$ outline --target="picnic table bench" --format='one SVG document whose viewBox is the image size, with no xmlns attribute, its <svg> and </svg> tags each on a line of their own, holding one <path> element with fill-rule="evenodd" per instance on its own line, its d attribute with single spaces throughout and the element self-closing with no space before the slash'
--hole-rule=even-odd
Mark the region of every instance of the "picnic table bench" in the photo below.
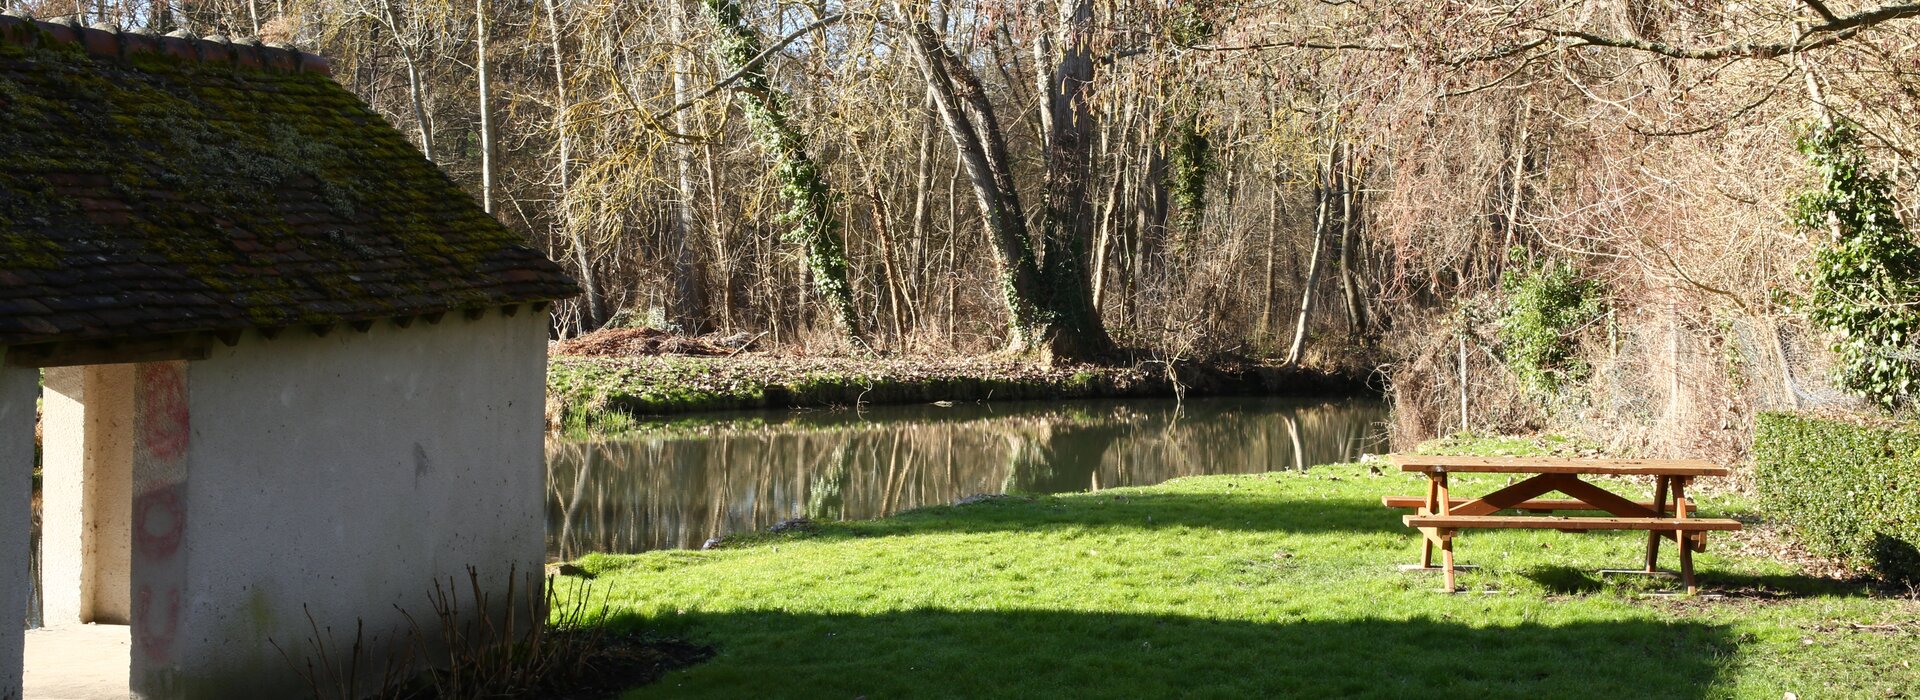
<svg viewBox="0 0 1920 700">
<path fill-rule="evenodd" d="M 1387 460 L 1405 472 L 1422 472 L 1429 476 L 1426 496 L 1387 496 L 1381 500 L 1386 507 L 1416 509 L 1416 513 L 1402 517 L 1405 524 L 1422 532 L 1423 548 L 1419 569 L 1431 570 L 1435 545 L 1442 551 L 1446 591 L 1455 591 L 1453 536 L 1463 529 L 1551 529 L 1569 532 L 1600 530 L 1642 530 L 1648 532 L 1645 573 L 1654 573 L 1662 540 L 1677 542 L 1682 581 L 1689 595 L 1697 592 L 1691 553 L 1704 550 L 1706 532 L 1740 530 L 1740 521 L 1694 517 L 1693 503 L 1686 495 L 1686 488 L 1698 476 L 1728 476 L 1728 468 L 1701 460 L 1642 460 L 1437 456 L 1391 454 Z M 1449 492 L 1450 473 L 1501 473 L 1531 475 L 1479 498 L 1455 498 Z M 1629 500 L 1582 478 L 1586 476 L 1648 475 L 1656 479 L 1653 501 Z M 1544 512 L 1592 511 L 1605 515 L 1590 516 L 1496 515 L 1499 511 Z M 1557 491 L 1568 499 L 1538 498 Z"/>
</svg>

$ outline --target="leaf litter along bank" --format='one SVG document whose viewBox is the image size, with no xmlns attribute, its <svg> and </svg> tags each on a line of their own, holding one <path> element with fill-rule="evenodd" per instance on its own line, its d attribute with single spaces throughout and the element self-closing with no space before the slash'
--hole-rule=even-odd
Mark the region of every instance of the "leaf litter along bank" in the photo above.
<svg viewBox="0 0 1920 700">
<path fill-rule="evenodd" d="M 846 357 L 744 352 L 730 355 L 723 337 L 684 340 L 646 339 L 601 343 L 614 349 L 651 345 L 656 353 L 689 350 L 706 355 L 628 354 L 608 356 L 552 355 L 548 372 L 550 428 L 570 432 L 616 432 L 631 426 L 633 416 L 678 414 L 700 411 L 911 403 L 1090 398 L 1171 397 L 1177 392 L 1166 365 L 1146 362 L 1126 366 L 1064 365 L 1049 367 L 1005 356 L 947 357 Z M 1356 395 L 1371 391 L 1360 379 L 1312 369 L 1282 367 L 1243 360 L 1217 360 L 1177 365 L 1178 390 L 1191 395 Z"/>
</svg>

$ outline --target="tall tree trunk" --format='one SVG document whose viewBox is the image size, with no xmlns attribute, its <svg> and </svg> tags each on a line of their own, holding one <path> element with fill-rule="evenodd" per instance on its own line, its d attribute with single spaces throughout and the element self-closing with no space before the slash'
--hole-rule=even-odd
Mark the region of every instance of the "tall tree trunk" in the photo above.
<svg viewBox="0 0 1920 700">
<path fill-rule="evenodd" d="M 581 330 L 597 329 L 607 318 L 604 293 L 597 282 L 590 250 L 583 231 L 574 223 L 568 199 L 571 191 L 570 130 L 566 65 L 563 52 L 561 21 L 555 0 L 543 0 L 549 23 L 549 37 L 555 80 L 555 108 L 554 125 L 557 153 L 557 204 L 555 208 L 555 221 L 573 248 L 578 275 L 586 304 L 586 315 Z"/>
<path fill-rule="evenodd" d="M 960 198 L 958 184 L 958 163 L 956 163 L 956 173 L 948 178 L 947 194 L 946 283 L 946 296 L 947 312 L 945 322 L 945 334 L 950 343 L 955 339 L 957 330 L 958 284 L 957 251 L 960 226 L 958 214 Z"/>
<path fill-rule="evenodd" d="M 930 223 L 929 203 L 932 184 L 933 141 L 936 128 L 932 115 L 932 96 L 928 95 L 919 147 L 917 151 L 917 163 L 912 227 L 917 263 L 910 271 L 917 281 L 912 288 L 918 292 L 920 300 L 915 321 L 917 327 L 928 311 L 933 294 L 929 288 L 933 280 L 928 270 L 929 264 L 928 258 Z"/>
<path fill-rule="evenodd" d="M 702 0 L 709 19 L 717 26 L 716 53 L 731 69 L 742 73 L 734 92 L 763 146 L 773 156 L 784 196 L 791 208 L 786 217 L 795 226 L 787 238 L 803 246 L 812 282 L 845 334 L 862 343 L 862 330 L 848 281 L 846 254 L 839 221 L 832 212 L 836 199 L 805 148 L 802 135 L 788 123 L 785 93 L 774 88 L 763 65 L 747 66 L 763 50 L 758 35 L 746 25 L 737 0 Z"/>
<path fill-rule="evenodd" d="M 1361 214 L 1356 171 L 1357 167 L 1352 144 L 1346 144 L 1340 180 L 1341 213 L 1340 218 L 1341 236 L 1337 266 L 1341 280 L 1350 340 L 1358 340 L 1367 334 L 1367 314 L 1354 259 L 1354 250 L 1358 243 L 1361 224 L 1358 218 Z"/>
<path fill-rule="evenodd" d="M 1097 222 L 1098 232 L 1094 248 L 1092 274 L 1092 302 L 1095 309 L 1103 310 L 1106 299 L 1106 283 L 1109 253 L 1118 227 L 1118 206 L 1127 180 L 1122 164 L 1127 147 L 1126 129 L 1130 128 L 1135 102 L 1128 100 L 1116 124 L 1109 123 L 1102 131 L 1100 154 L 1103 167 L 1113 175 Z M 1113 108 L 1109 105 L 1109 117 Z"/>
<path fill-rule="evenodd" d="M 1267 221 L 1264 270 L 1264 281 L 1261 311 L 1258 324 L 1259 333 L 1266 338 L 1272 338 L 1272 327 L 1271 322 L 1275 291 L 1275 261 L 1277 253 L 1277 230 L 1280 225 L 1280 203 L 1283 193 L 1277 185 L 1270 196 Z"/>
<path fill-rule="evenodd" d="M 905 299 L 904 283 L 895 266 L 895 247 L 890 222 L 892 218 L 884 193 L 879 187 L 877 182 L 870 181 L 867 196 L 870 202 L 870 213 L 882 263 L 882 270 L 887 288 L 891 322 L 895 341 L 899 342 L 905 335 L 910 302 Z"/>
<path fill-rule="evenodd" d="M 1330 144 L 1318 194 L 1318 209 L 1307 273 L 1301 291 L 1301 299 L 1292 342 L 1289 348 L 1285 364 L 1297 365 L 1303 353 L 1315 296 L 1314 291 L 1319 277 L 1321 253 L 1326 246 L 1336 184 L 1334 173 L 1339 166 L 1337 146 Z"/>
<path fill-rule="evenodd" d="M 719 306 L 720 321 L 726 329 L 735 328 L 736 300 L 734 296 L 737 277 L 735 268 L 736 262 L 730 255 L 727 219 L 724 215 L 724 205 L 718 190 L 720 171 L 716 168 L 712 140 L 701 145 L 701 161 L 708 211 L 704 233 L 711 243 L 712 259 L 717 267 L 718 286 L 721 291 Z M 702 270 L 695 267 L 690 251 L 679 274 L 690 281 L 689 286 L 694 299 L 700 303 L 701 317 L 705 318 L 711 314 L 710 299 L 701 291 L 702 287 L 696 283 Z"/>
<path fill-rule="evenodd" d="M 411 111 L 417 127 L 424 157 L 431 162 L 437 162 L 431 125 L 426 116 L 425 99 L 425 87 L 419 71 L 419 58 L 408 44 L 399 27 L 398 16 L 393 0 L 384 0 L 383 5 L 386 22 L 390 27 L 407 72 Z"/>
<path fill-rule="evenodd" d="M 1045 248 L 1044 267 L 1050 306 L 1059 327 L 1049 342 L 1051 352 L 1071 357 L 1091 357 L 1109 353 L 1113 346 L 1092 299 L 1089 263 L 1095 220 L 1089 189 L 1092 181 L 1092 137 L 1095 125 L 1087 90 L 1094 74 L 1092 0 L 1061 0 L 1057 67 L 1049 74 L 1048 111 L 1050 115 L 1047 149 L 1047 208 L 1043 233 Z"/>
<path fill-rule="evenodd" d="M 475 0 L 477 55 L 476 69 L 479 89 L 478 93 L 482 170 L 482 199 L 483 209 L 490 214 L 494 212 L 495 179 L 494 136 L 491 112 L 491 92 L 486 39 L 486 0 Z"/>
<path fill-rule="evenodd" d="M 693 255 L 696 249 L 691 243 L 698 230 L 695 213 L 696 188 L 693 181 L 692 144 L 677 141 L 672 147 L 678 195 L 672 229 L 673 240 L 667 242 L 672 251 L 674 268 L 674 284 L 671 313 L 679 324 L 690 332 L 704 325 L 706 300 L 702 292 Z M 688 99 L 690 66 L 683 52 L 673 51 L 672 56 L 672 82 L 675 104 L 682 104 Z M 670 31 L 672 36 L 684 36 L 687 12 L 687 0 L 667 0 L 674 5 L 670 13 Z M 674 114 L 674 131 L 685 135 L 691 130 L 689 110 L 682 110 Z"/>
</svg>

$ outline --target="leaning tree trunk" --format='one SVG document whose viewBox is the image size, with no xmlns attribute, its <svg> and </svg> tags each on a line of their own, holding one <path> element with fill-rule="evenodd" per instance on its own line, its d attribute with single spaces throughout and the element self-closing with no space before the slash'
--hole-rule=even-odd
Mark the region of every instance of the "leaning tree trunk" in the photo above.
<svg viewBox="0 0 1920 700">
<path fill-rule="evenodd" d="M 803 245 L 816 289 L 831 310 L 842 330 L 858 343 L 863 335 L 847 276 L 848 265 L 839 221 L 832 212 L 836 199 L 805 148 L 801 134 L 789 123 L 786 111 L 787 95 L 773 87 L 762 64 L 751 64 L 763 50 L 758 35 L 746 25 L 737 0 L 701 0 L 709 18 L 716 26 L 716 54 L 740 75 L 734 91 L 756 135 L 776 162 L 776 173 L 782 185 L 782 193 L 791 208 L 784 218 L 794 226 L 787 239 Z"/>
<path fill-rule="evenodd" d="M 1113 345 L 1094 307 L 1088 263 L 1094 223 L 1087 193 L 1091 154 L 1091 113 L 1084 94 L 1094 68 L 1090 52 L 1091 8 L 1090 0 L 1063 0 L 1057 64 L 1048 74 L 1048 103 L 1046 109 L 1046 205 L 1038 241 L 1029 231 L 1013 175 L 1004 132 L 985 89 L 965 61 L 950 51 L 924 16 L 896 5 L 897 12 L 906 20 L 907 44 L 928 84 L 945 129 L 954 142 L 995 251 L 1009 317 L 1009 349 L 1055 359 L 1090 358 L 1110 353 Z M 1044 245 L 1044 267 L 1038 255 Z"/>
<path fill-rule="evenodd" d="M 1330 224 L 1331 211 L 1338 183 L 1333 174 L 1339 166 L 1337 148 L 1330 146 L 1327 157 L 1327 163 L 1318 198 L 1319 203 L 1307 273 L 1301 292 L 1301 300 L 1296 320 L 1295 331 L 1286 359 L 1286 364 L 1294 365 L 1299 362 L 1303 353 L 1311 314 L 1315 298 L 1314 292 L 1321 266 L 1321 254 L 1325 247 Z"/>
<path fill-rule="evenodd" d="M 1002 282 L 1003 298 L 1009 312 L 1012 345 L 1024 345 L 1026 330 L 1041 324 L 1042 310 L 1033 292 L 1039 288 L 1040 271 L 1027 231 L 1023 207 L 1013 180 L 1004 136 L 983 86 L 960 58 L 952 54 L 923 17 L 908 20 L 909 46 L 927 81 L 945 130 L 954 142 L 981 215 L 982 224 L 995 251 Z"/>
</svg>

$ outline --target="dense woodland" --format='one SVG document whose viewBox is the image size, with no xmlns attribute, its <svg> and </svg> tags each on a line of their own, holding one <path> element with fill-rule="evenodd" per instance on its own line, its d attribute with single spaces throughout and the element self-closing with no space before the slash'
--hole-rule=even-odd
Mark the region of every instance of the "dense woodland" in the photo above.
<svg viewBox="0 0 1920 700">
<path fill-rule="evenodd" d="M 1920 5 L 1808 0 L 1708 1 L 1100 0 L 779 3 L 762 0 L 0 0 L 39 17 L 287 43 L 331 57 L 334 76 L 416 140 L 430 159 L 579 277 L 588 294 L 555 310 L 560 335 L 615 323 L 756 334 L 816 351 L 979 352 L 1010 348 L 1059 357 L 1184 357 L 1230 352 L 1324 365 L 1385 369 L 1410 434 L 1579 422 L 1617 442 L 1659 450 L 1736 449 L 1758 408 L 1862 405 L 1857 378 L 1835 369 L 1829 319 L 1808 319 L 1809 261 L 1854 229 L 1914 214 L 1895 205 L 1920 181 Z M 1811 161 L 1795 145 L 1823 124 L 1843 126 L 1840 155 Z M 1856 169 L 1889 209 L 1848 210 Z M 1894 225 L 1880 253 L 1904 256 L 1905 230 Z"/>
</svg>

